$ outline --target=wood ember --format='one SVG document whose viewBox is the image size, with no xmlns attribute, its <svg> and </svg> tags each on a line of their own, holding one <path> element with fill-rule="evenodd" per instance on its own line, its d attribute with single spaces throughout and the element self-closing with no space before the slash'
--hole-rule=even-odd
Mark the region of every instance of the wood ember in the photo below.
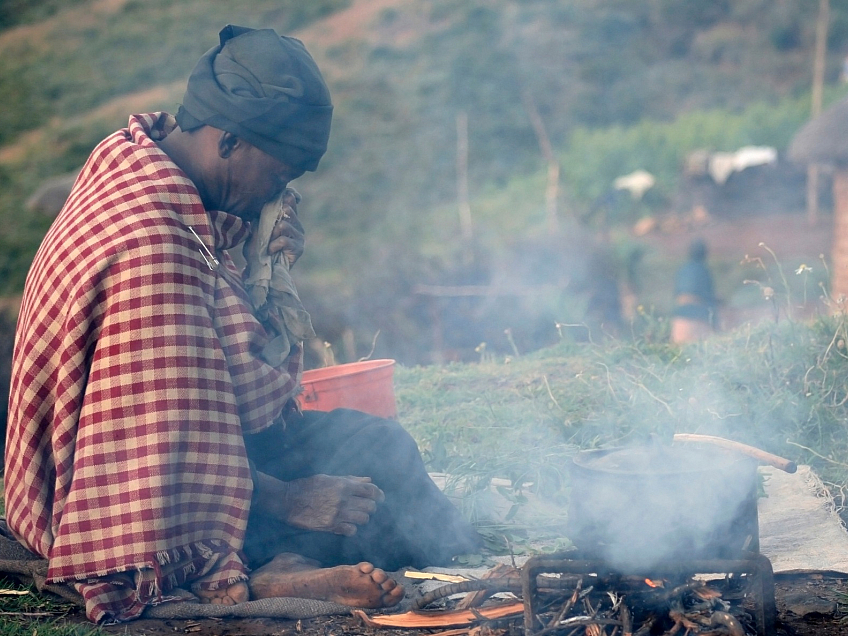
<svg viewBox="0 0 848 636">
<path fill-rule="evenodd" d="M 680 582 L 667 581 L 662 584 L 649 580 L 638 581 L 623 579 L 612 581 L 595 579 L 592 592 L 579 601 L 581 581 L 576 585 L 572 594 L 558 601 L 550 600 L 546 614 L 537 617 L 544 629 L 535 632 L 536 636 L 545 636 L 551 634 L 605 636 L 642 636 L 661 634 L 665 636 L 713 635 L 718 636 L 750 636 L 756 633 L 753 619 L 747 611 L 726 601 L 718 588 L 693 579 Z"/>
</svg>

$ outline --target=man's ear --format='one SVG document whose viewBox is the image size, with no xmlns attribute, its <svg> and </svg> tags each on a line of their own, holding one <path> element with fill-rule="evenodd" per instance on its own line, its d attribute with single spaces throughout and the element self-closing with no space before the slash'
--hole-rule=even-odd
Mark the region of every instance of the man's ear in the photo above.
<svg viewBox="0 0 848 636">
<path fill-rule="evenodd" d="M 218 144 L 218 152 L 220 157 L 224 159 L 229 158 L 236 149 L 240 146 L 241 142 L 240 138 L 230 132 L 222 131 L 219 137 Z"/>
</svg>

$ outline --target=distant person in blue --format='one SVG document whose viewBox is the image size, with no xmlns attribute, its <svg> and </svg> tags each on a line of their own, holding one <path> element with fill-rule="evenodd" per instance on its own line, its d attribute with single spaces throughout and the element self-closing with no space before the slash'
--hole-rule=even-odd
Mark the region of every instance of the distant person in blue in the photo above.
<svg viewBox="0 0 848 636">
<path fill-rule="evenodd" d="M 685 343 L 698 341 L 713 333 L 717 324 L 717 300 L 715 296 L 712 274 L 707 266 L 707 244 L 701 239 L 696 239 L 689 246 L 689 260 L 676 272 L 674 285 L 675 303 L 671 327 L 671 338 L 673 343 Z"/>
</svg>

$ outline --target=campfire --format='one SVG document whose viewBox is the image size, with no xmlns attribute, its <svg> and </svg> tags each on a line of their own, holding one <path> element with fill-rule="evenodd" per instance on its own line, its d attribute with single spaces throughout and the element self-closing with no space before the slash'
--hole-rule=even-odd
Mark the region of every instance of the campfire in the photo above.
<svg viewBox="0 0 848 636">
<path fill-rule="evenodd" d="M 721 449 L 652 447 L 582 452 L 574 459 L 568 533 L 577 548 L 570 552 L 530 558 L 520 570 L 498 568 L 482 579 L 449 584 L 422 596 L 407 615 L 360 617 L 371 626 L 454 628 L 440 633 L 444 636 L 505 634 L 581 636 L 774 636 L 776 616 L 773 570 L 770 561 L 759 553 L 756 464 L 750 457 L 794 472 L 790 462 L 745 446 L 743 456 Z M 460 593 L 471 593 L 448 610 L 427 610 L 433 603 Z M 514 597 L 480 605 L 495 592 L 510 592 Z"/>
<path fill-rule="evenodd" d="M 575 553 L 532 557 L 519 571 L 507 567 L 506 577 L 497 567 L 492 577 L 449 584 L 422 596 L 416 603 L 417 610 L 404 615 L 367 617 L 361 612 L 359 617 L 371 627 L 459 627 L 441 632 L 442 636 L 456 636 L 467 633 L 491 636 L 522 633 L 526 636 L 561 634 L 565 636 L 690 636 L 773 636 L 775 629 L 774 583 L 771 565 L 767 558 L 753 553 L 745 553 L 735 560 L 724 559 L 672 562 L 655 566 L 655 572 L 648 578 L 641 573 L 620 571 L 602 562 L 578 559 Z M 462 592 L 470 592 L 450 610 L 426 611 L 427 606 Z M 476 605 L 495 592 L 511 592 L 515 600 L 501 600 L 476 609 Z"/>
<path fill-rule="evenodd" d="M 770 562 L 762 555 L 742 552 L 737 560 L 711 559 L 695 561 L 676 561 L 655 565 L 651 577 L 616 570 L 603 563 L 556 556 L 531 558 L 521 571 L 525 634 L 571 633 L 567 627 L 586 628 L 575 632 L 595 636 L 605 634 L 640 635 L 708 634 L 738 636 L 769 636 L 774 634 L 775 612 L 773 575 Z M 571 595 L 564 601 L 546 592 L 545 585 L 549 576 L 540 575 L 546 572 L 560 574 L 558 581 L 576 579 Z"/>
</svg>

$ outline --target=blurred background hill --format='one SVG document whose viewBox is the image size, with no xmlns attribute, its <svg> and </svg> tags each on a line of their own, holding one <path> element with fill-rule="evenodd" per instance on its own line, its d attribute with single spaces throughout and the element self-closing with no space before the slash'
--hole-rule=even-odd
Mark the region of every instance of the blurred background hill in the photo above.
<svg viewBox="0 0 848 636">
<path fill-rule="evenodd" d="M 29 199 L 48 178 L 74 173 L 102 137 L 126 124 L 128 113 L 177 109 L 189 71 L 227 23 L 271 28 L 301 38 L 324 71 L 336 105 L 330 148 L 318 171 L 294 183 L 305 197 L 300 211 L 307 230 L 307 251 L 297 268 L 297 280 L 320 337 L 309 357 L 311 366 L 322 365 L 329 350 L 340 363 L 371 354 L 413 364 L 523 352 L 568 337 L 585 338 L 587 317 L 604 283 L 626 291 L 624 332 L 661 321 L 671 305 L 671 277 L 692 235 L 707 235 L 727 316 L 742 319 L 759 299 L 757 289 L 742 282 L 762 275 L 739 262 L 763 241 L 793 268 L 806 262 L 818 278 L 803 283 L 814 295 L 825 276 L 829 236 L 827 174 L 821 181 L 823 219 L 813 228 L 804 219 L 804 171 L 783 159 L 790 139 L 809 117 L 817 2 L 769 0 L 297 0 L 5 0 L 0 3 L 0 221 L 0 292 L 13 307 L 32 257 L 52 218 L 26 206 Z M 732 152 L 744 146 L 767 146 L 778 152 L 770 171 L 733 173 L 720 187 L 686 168 L 693 152 Z M 845 95 L 841 68 L 848 52 L 848 1 L 831 1 L 825 70 L 825 105 Z M 614 179 L 638 170 L 650 172 L 656 183 L 639 198 L 613 188 Z M 552 197 L 545 179 L 551 164 L 560 167 L 559 188 Z"/>
</svg>

